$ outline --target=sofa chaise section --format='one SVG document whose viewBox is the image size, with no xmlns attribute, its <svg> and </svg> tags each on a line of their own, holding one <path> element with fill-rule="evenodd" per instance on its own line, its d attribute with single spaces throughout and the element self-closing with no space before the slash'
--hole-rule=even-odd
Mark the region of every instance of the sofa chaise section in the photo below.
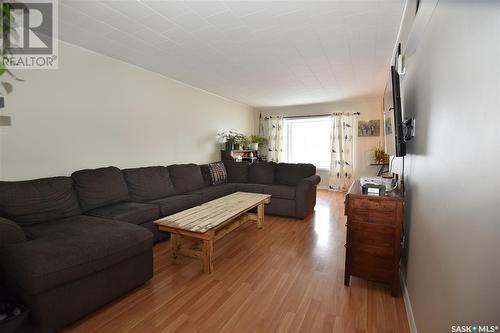
<svg viewBox="0 0 500 333">
<path fill-rule="evenodd" d="M 60 329 L 147 281 L 152 275 L 152 251 L 153 237 L 150 231 L 132 224 L 82 215 L 73 186 L 72 178 L 66 177 L 55 177 L 21 182 L 0 182 L 0 265 L 2 282 L 13 297 L 22 301 L 30 310 L 31 318 L 38 330 L 53 332 Z"/>
</svg>

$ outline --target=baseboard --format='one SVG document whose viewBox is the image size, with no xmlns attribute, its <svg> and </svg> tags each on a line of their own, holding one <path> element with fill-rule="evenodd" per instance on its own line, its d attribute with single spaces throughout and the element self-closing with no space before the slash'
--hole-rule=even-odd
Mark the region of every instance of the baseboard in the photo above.
<svg viewBox="0 0 500 333">
<path fill-rule="evenodd" d="M 324 190 L 328 190 L 329 189 L 328 186 L 317 186 L 317 189 Z"/>
<path fill-rule="evenodd" d="M 403 296 L 407 318 L 410 330 L 411 333 L 418 333 L 412 309 L 410 298 L 406 284 L 406 280 L 402 273 L 400 276 L 401 285 Z"/>
</svg>

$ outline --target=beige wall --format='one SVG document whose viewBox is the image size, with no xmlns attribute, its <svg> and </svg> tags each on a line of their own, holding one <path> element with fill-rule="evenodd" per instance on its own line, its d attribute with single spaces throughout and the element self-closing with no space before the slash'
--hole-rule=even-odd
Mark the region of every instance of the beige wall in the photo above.
<svg viewBox="0 0 500 333">
<path fill-rule="evenodd" d="M 219 129 L 232 128 L 250 134 L 253 129 L 252 109 L 165 77 L 89 51 L 61 42 L 59 52 L 60 66 L 58 70 L 35 70 L 17 72 L 26 82 L 16 82 L 13 94 L 7 97 L 4 113 L 12 116 L 12 127 L 0 127 L 0 179 L 13 180 L 58 175 L 67 175 L 78 169 L 114 165 L 121 167 L 129 167 L 191 162 L 202 163 L 220 159 L 219 147 L 215 143 L 215 135 Z"/>
<path fill-rule="evenodd" d="M 365 97 L 355 99 L 326 103 L 282 107 L 266 108 L 259 108 L 255 109 L 255 122 L 254 127 L 258 130 L 258 121 L 260 112 L 263 116 L 270 115 L 282 115 L 286 116 L 301 115 L 307 115 L 330 114 L 333 112 L 360 112 L 359 120 L 369 120 L 380 119 L 382 124 L 382 99 L 377 97 Z M 383 136 L 378 137 L 363 137 L 357 138 L 356 142 L 355 153 L 356 157 L 355 164 L 355 177 L 362 175 L 374 175 L 378 172 L 378 167 L 370 166 L 373 160 L 373 149 L 379 142 L 383 142 Z M 320 187 L 328 187 L 329 170 L 318 170 L 318 173 L 322 179 Z M 354 134 L 357 136 L 357 127 Z"/>
<path fill-rule="evenodd" d="M 500 3 L 492 1 L 441 1 L 437 5 L 430 20 L 421 35 L 415 53 L 406 55 L 406 74 L 402 81 L 405 115 L 416 118 L 416 137 L 408 145 L 408 155 L 405 159 L 407 188 L 406 207 L 406 247 L 403 260 L 407 289 L 417 330 L 421 332 L 451 332 L 451 325 L 500 325 L 500 261 L 499 256 L 500 226 L 500 163 L 500 138 L 498 134 L 500 102 L 500 68 L 497 63 L 500 58 Z"/>
</svg>

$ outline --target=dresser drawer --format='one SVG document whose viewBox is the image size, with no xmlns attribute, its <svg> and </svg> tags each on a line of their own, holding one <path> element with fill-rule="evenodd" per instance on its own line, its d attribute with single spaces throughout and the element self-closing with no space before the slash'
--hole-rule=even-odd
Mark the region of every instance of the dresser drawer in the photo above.
<svg viewBox="0 0 500 333">
<path fill-rule="evenodd" d="M 370 268 L 356 265 L 351 268 L 351 273 L 352 275 L 371 280 L 388 283 L 392 283 L 394 276 L 394 271 L 385 269 L 377 268 Z"/>
<path fill-rule="evenodd" d="M 347 239 L 348 243 L 356 243 L 374 246 L 393 247 L 395 238 L 394 233 L 394 228 L 388 227 L 387 226 L 364 223 L 350 223 L 348 226 L 347 235 Z"/>
<path fill-rule="evenodd" d="M 350 211 L 348 217 L 350 222 L 368 223 L 377 224 L 383 225 L 394 226 L 396 221 L 396 211 L 374 210 L 369 210 L 357 209 Z"/>
<path fill-rule="evenodd" d="M 361 199 L 357 198 L 355 200 L 351 200 L 351 207 L 355 209 L 374 210 L 391 211 L 395 211 L 396 207 L 396 202 L 392 200 L 385 200 L 365 198 Z"/>
<path fill-rule="evenodd" d="M 394 262 L 393 249 L 388 247 L 380 247 L 356 244 L 348 244 L 350 255 L 350 261 L 353 267 L 359 266 L 368 268 L 390 270 L 394 269 Z"/>
</svg>

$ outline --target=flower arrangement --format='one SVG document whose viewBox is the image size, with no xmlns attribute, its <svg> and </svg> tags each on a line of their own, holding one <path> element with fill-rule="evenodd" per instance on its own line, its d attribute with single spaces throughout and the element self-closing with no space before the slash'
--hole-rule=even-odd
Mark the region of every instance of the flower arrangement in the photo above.
<svg viewBox="0 0 500 333">
<path fill-rule="evenodd" d="M 375 146 L 374 153 L 374 159 L 376 163 L 380 163 L 380 164 L 384 163 L 388 163 L 389 159 L 389 157 L 385 152 L 383 145 L 382 145 L 380 141 L 376 147 Z"/>
</svg>

